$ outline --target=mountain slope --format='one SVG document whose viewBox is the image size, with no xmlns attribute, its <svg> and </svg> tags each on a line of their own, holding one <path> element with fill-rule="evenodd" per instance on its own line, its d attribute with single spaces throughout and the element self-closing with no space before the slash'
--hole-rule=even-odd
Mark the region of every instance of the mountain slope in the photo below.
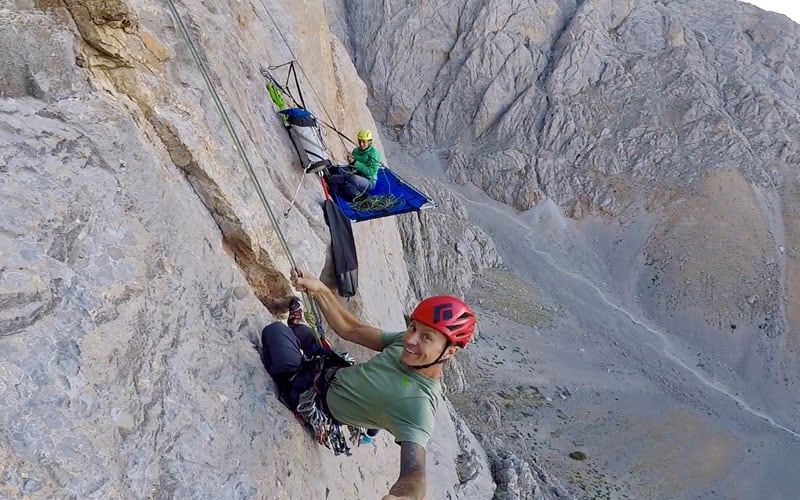
<svg viewBox="0 0 800 500">
<path fill-rule="evenodd" d="M 520 409 L 509 401 L 495 401 L 505 425 L 491 427 L 501 446 L 516 442 L 517 452 L 573 484 L 586 486 L 586 465 L 565 457 L 577 447 L 591 447 L 594 493 L 602 494 L 610 484 L 635 497 L 734 496 L 785 495 L 799 487 L 782 472 L 795 471 L 800 367 L 797 345 L 797 187 L 800 163 L 800 30 L 787 19 L 734 1 L 410 2 L 389 0 L 376 4 L 346 2 L 337 25 L 370 92 L 370 106 L 418 172 L 437 171 L 438 156 L 450 181 L 461 186 L 471 217 L 490 234 L 510 271 L 532 287 L 530 306 L 560 311 L 547 325 L 487 306 L 496 344 L 478 353 L 483 372 L 506 392 L 528 387 L 527 369 L 504 346 L 510 329 L 524 338 L 514 347 L 536 359 L 543 404 L 536 396 L 514 397 L 535 409 Z M 698 466 L 711 454 L 717 458 L 707 469 Z M 657 448 L 663 463 L 645 456 Z"/>
</svg>

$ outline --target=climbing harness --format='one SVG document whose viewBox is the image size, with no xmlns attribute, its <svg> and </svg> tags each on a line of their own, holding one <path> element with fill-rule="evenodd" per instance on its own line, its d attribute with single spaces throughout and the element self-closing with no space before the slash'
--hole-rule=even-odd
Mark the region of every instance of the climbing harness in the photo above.
<svg viewBox="0 0 800 500">
<path fill-rule="evenodd" d="M 333 352 L 325 352 L 305 359 L 302 366 L 290 380 L 292 384 L 284 390 L 285 395 L 281 400 L 291 408 L 292 403 L 291 398 L 292 390 L 296 387 L 302 388 L 308 385 L 306 389 L 297 396 L 296 414 L 311 428 L 316 442 L 332 450 L 335 455 L 344 454 L 348 456 L 352 454 L 352 445 L 358 446 L 362 441 L 362 437 L 366 435 L 366 429 L 342 424 L 336 421 L 332 416 L 325 401 L 328 390 L 338 369 L 354 365 L 354 360 L 348 353 L 337 354 Z M 346 427 L 349 434 L 349 439 L 345 437 L 344 431 Z"/>
</svg>

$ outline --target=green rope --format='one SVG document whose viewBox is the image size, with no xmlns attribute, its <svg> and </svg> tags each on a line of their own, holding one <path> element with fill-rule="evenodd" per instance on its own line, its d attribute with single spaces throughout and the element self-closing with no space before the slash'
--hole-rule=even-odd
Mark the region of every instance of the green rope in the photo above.
<svg viewBox="0 0 800 500">
<path fill-rule="evenodd" d="M 402 199 L 392 195 L 376 195 L 374 196 L 367 196 L 366 198 L 358 199 L 348 203 L 348 206 L 354 210 L 359 211 L 380 211 L 392 208 L 402 203 Z"/>
</svg>

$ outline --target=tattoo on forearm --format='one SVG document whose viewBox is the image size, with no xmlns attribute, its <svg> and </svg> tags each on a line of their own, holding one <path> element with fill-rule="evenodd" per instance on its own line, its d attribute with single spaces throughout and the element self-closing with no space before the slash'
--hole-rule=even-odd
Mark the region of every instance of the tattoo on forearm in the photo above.
<svg viewBox="0 0 800 500">
<path fill-rule="evenodd" d="M 406 442 L 401 449 L 400 475 L 403 476 L 403 475 L 416 472 L 420 470 L 424 473 L 425 461 L 425 450 L 420 444 Z"/>
<path fill-rule="evenodd" d="M 420 499 L 424 497 L 426 489 L 426 482 L 425 449 L 419 444 L 407 442 L 402 442 L 401 447 L 400 474 L 398 479 L 390 490 L 391 495 L 406 496 L 411 498 Z"/>
</svg>

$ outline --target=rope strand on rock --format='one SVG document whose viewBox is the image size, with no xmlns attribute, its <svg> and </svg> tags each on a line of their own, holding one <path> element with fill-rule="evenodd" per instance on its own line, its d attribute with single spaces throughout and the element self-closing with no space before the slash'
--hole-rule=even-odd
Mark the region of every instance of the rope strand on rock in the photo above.
<svg viewBox="0 0 800 500">
<path fill-rule="evenodd" d="M 178 12 L 173 0 L 167 0 L 168 6 L 200 70 L 202 76 L 208 88 L 212 98 L 220 114 L 237 151 L 246 168 L 260 201 L 266 212 L 278 236 L 280 244 L 288 259 L 292 269 L 299 270 L 276 217 L 265 194 L 260 182 L 255 174 L 253 166 L 233 125 L 229 115 L 210 77 L 209 72 L 187 28 Z M 314 301 L 309 296 L 312 312 L 315 316 L 316 322 L 314 332 L 317 342 L 324 347 L 329 344 L 323 340 L 324 334 L 318 309 Z"/>
</svg>

